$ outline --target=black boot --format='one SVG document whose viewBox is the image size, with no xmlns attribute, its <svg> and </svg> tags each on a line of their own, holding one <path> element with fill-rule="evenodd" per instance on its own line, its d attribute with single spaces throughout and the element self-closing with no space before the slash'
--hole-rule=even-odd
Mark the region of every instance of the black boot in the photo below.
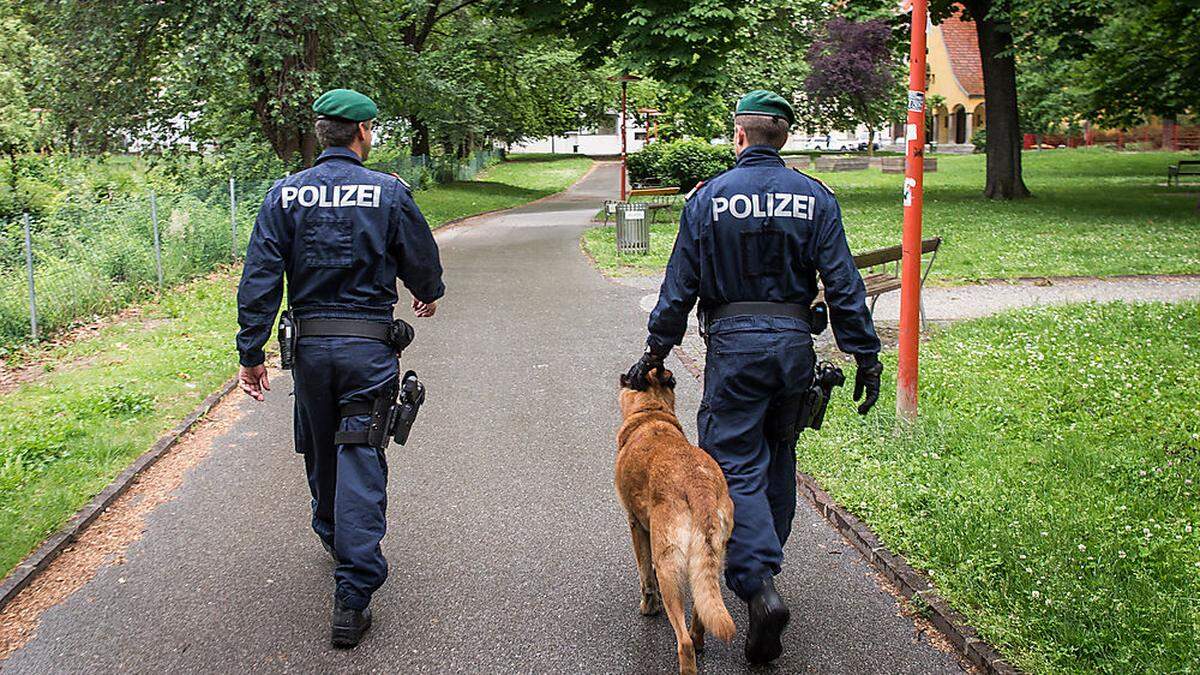
<svg viewBox="0 0 1200 675">
<path fill-rule="evenodd" d="M 332 629 L 331 633 L 333 646 L 341 648 L 352 648 L 358 644 L 371 625 L 372 617 L 370 609 L 357 610 L 345 607 L 341 601 L 335 597 L 332 619 Z"/>
<path fill-rule="evenodd" d="M 749 603 L 749 627 L 745 647 L 746 658 L 752 664 L 766 664 L 778 658 L 782 652 L 781 636 L 790 618 L 790 612 L 775 589 L 772 578 L 768 576 L 764 581 L 762 587 Z"/>
</svg>

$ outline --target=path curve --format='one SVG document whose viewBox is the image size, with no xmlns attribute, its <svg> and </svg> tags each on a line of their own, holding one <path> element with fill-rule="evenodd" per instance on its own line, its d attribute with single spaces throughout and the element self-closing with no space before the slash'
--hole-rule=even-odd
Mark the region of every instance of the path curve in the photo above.
<svg viewBox="0 0 1200 675">
<path fill-rule="evenodd" d="M 145 672 L 655 673 L 674 670 L 674 639 L 666 619 L 639 616 L 637 580 L 625 522 L 612 488 L 617 376 L 641 350 L 646 318 L 637 301 L 644 292 L 611 283 L 592 269 L 579 250 L 578 237 L 617 182 L 616 165 L 608 162 L 559 196 L 440 234 L 449 294 L 433 320 L 415 322 L 418 335 L 403 364 L 419 371 L 431 390 L 409 448 L 390 448 L 388 534 L 383 543 L 392 574 L 375 599 L 376 625 L 358 650 L 337 653 L 329 648 L 330 563 L 309 528 L 302 460 L 292 452 L 290 380 L 280 377 L 265 404 L 234 398 L 228 429 L 208 440 L 207 456 L 187 473 L 174 498 L 149 512 L 142 538 L 66 600 L 45 612 L 35 638 L 0 664 L 3 673 L 137 671 Z M 875 581 L 871 567 L 806 504 L 801 503 L 780 586 L 794 610 L 785 659 L 767 673 L 959 673 L 957 660 L 933 648 Z M 700 661 L 702 673 L 743 672 L 744 607 L 726 593 L 741 633 L 733 647 L 713 642 Z M 680 378 L 679 407 L 692 439 L 700 391 L 693 378 Z"/>
</svg>

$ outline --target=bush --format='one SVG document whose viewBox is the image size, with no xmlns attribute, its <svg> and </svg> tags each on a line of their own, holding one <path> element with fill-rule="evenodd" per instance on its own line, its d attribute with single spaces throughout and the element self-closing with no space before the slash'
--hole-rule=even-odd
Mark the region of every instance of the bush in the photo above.
<svg viewBox="0 0 1200 675">
<path fill-rule="evenodd" d="M 654 182 L 667 185 L 676 185 L 685 192 L 701 180 L 705 180 L 732 167 L 734 162 L 734 156 L 729 146 L 718 146 L 699 140 L 678 140 L 669 142 L 658 142 L 649 144 L 642 150 L 629 155 L 628 162 L 631 181 L 635 183 Z"/>
<path fill-rule="evenodd" d="M 644 146 L 642 150 L 629 154 L 627 158 L 627 166 L 631 183 L 635 184 L 660 183 L 664 180 L 661 164 L 666 150 L 670 144 L 662 142 L 653 142 Z"/>
<path fill-rule="evenodd" d="M 981 128 L 973 132 L 970 138 L 970 142 L 975 146 L 975 152 L 986 152 L 987 134 L 986 128 Z"/>
<path fill-rule="evenodd" d="M 708 179 L 734 166 L 735 158 L 730 147 L 714 145 L 704 141 L 688 140 L 671 143 L 662 160 L 664 179 L 674 185 L 678 185 L 681 191 L 689 191 L 699 181 Z"/>
</svg>

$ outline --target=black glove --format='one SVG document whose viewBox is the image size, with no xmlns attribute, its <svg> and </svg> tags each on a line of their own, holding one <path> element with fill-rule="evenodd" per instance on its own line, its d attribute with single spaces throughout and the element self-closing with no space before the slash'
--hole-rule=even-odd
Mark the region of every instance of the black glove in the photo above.
<svg viewBox="0 0 1200 675">
<path fill-rule="evenodd" d="M 638 362 L 633 365 L 622 379 L 622 385 L 638 391 L 645 391 L 649 386 L 648 375 L 655 369 L 661 369 L 664 364 L 664 355 L 660 355 L 647 351 Z"/>
<path fill-rule="evenodd" d="M 856 373 L 853 399 L 857 401 L 864 399 L 858 409 L 859 415 L 866 415 L 878 400 L 880 389 L 880 382 L 883 366 L 875 357 L 862 359 L 859 363 Z M 865 399 L 862 398 L 865 391 Z"/>
</svg>

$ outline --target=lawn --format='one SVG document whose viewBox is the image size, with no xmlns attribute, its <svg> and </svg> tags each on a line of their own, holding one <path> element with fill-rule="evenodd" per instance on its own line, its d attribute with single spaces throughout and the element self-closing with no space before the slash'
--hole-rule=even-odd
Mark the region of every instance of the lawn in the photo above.
<svg viewBox="0 0 1200 675">
<path fill-rule="evenodd" d="M 449 221 L 488 211 L 512 207 L 562 191 L 590 169 L 592 161 L 586 157 L 553 155 L 514 155 L 511 159 L 489 168 L 472 181 L 464 181 L 441 185 L 415 193 L 415 199 L 430 225 L 435 228 Z"/>
<path fill-rule="evenodd" d="M 1035 197 L 1013 202 L 990 202 L 981 197 L 986 159 L 981 155 L 939 157 L 939 170 L 926 176 L 924 235 L 945 238 L 931 276 L 950 282 L 1036 276 L 1200 273 L 1200 229 L 1197 225 L 1195 190 L 1165 189 L 1166 165 L 1189 155 L 1164 153 L 1123 153 L 1102 149 L 1078 149 L 1024 153 L 1025 179 Z M 902 176 L 872 170 L 815 174 L 834 188 L 840 201 L 851 247 L 858 251 L 900 243 Z M 585 235 L 584 246 L 600 267 L 612 275 L 660 272 L 669 256 L 678 221 L 678 211 L 658 218 L 664 224 L 652 228 L 650 255 L 616 257 L 613 228 L 595 228 Z"/>
<path fill-rule="evenodd" d="M 821 432 L 806 431 L 798 445 L 799 465 L 877 532 L 887 546 L 930 574 L 944 596 L 1016 664 L 1029 672 L 1196 672 L 1200 667 L 1200 393 L 1200 304 L 1115 304 L 1037 308 L 959 324 L 936 332 L 922 347 L 920 421 L 907 431 L 895 428 L 894 379 L 885 382 L 879 406 L 864 420 L 853 413 L 847 392 L 839 392 Z M 894 355 L 885 358 L 889 379 L 896 372 Z"/>
<path fill-rule="evenodd" d="M 47 363 L 45 374 L 0 396 L 0 577 L 7 572 L 181 418 L 234 373 L 237 363 L 232 341 L 236 330 L 236 269 L 172 291 L 138 308 L 132 319 L 102 327 L 94 337 L 61 346 L 46 346 L 8 355 L 9 366 L 20 359 Z M 496 165 L 475 181 L 456 183 L 419 192 L 415 195 L 432 226 L 487 210 L 513 206 L 562 190 L 590 168 L 590 159 L 534 156 Z"/>
</svg>

